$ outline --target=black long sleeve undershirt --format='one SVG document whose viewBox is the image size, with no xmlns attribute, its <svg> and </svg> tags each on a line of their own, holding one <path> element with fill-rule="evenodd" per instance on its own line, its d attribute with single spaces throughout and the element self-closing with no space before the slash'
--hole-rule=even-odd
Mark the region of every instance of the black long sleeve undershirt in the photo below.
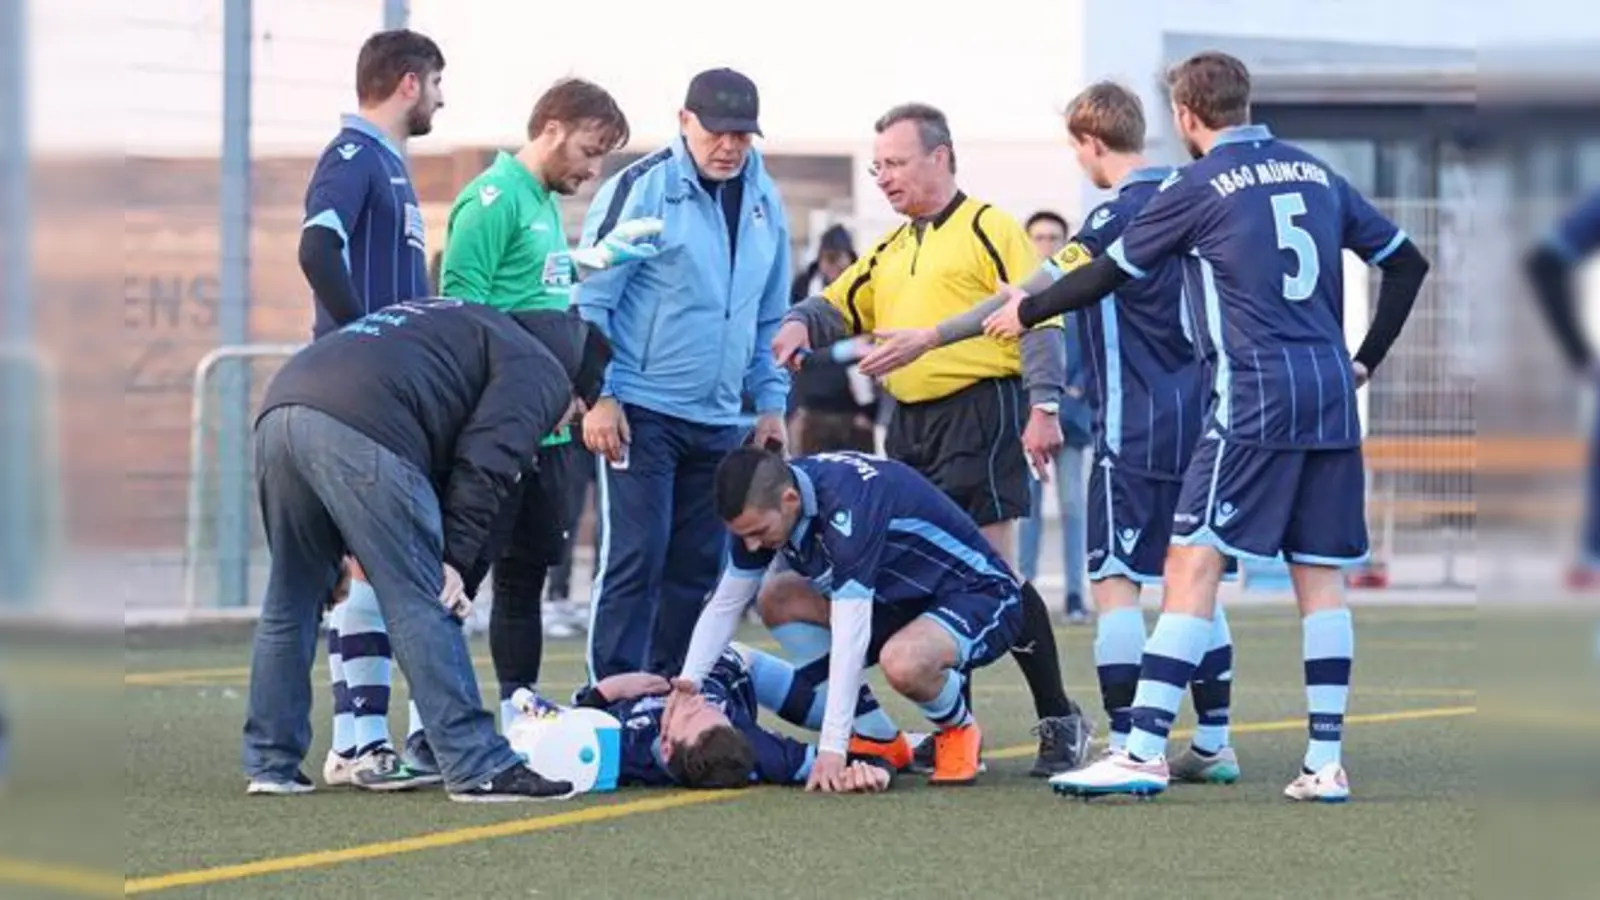
<svg viewBox="0 0 1600 900">
<path fill-rule="evenodd" d="M 1091 306 L 1116 290 L 1131 278 L 1109 256 L 1099 256 L 1087 265 L 1068 272 L 1043 291 L 1029 296 L 1020 303 L 1018 310 L 1019 318 L 1023 326 L 1030 328 L 1056 315 Z"/>
<path fill-rule="evenodd" d="M 1578 316 L 1572 264 L 1552 247 L 1541 246 L 1528 255 L 1524 263 L 1524 269 L 1532 284 L 1538 304 L 1563 353 L 1574 368 L 1581 371 L 1589 369 L 1594 364 L 1594 354 Z"/>
<path fill-rule="evenodd" d="M 344 243 L 342 238 L 330 228 L 314 226 L 302 229 L 298 250 L 299 264 L 316 297 L 336 323 L 341 326 L 363 317 L 363 306 L 343 258 Z"/>
<path fill-rule="evenodd" d="M 1362 343 L 1354 357 L 1354 361 L 1364 366 L 1369 373 L 1374 372 L 1381 363 L 1398 337 L 1413 308 L 1431 264 L 1408 238 L 1377 266 L 1382 272 L 1375 313 Z"/>
</svg>

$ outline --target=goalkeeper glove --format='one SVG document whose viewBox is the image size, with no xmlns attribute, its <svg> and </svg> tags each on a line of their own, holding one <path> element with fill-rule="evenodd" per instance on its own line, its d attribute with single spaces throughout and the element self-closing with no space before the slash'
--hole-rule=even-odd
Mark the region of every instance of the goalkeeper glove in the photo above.
<svg viewBox="0 0 1600 900">
<path fill-rule="evenodd" d="M 661 248 L 644 240 L 660 234 L 665 226 L 661 219 L 642 218 L 623 222 L 598 243 L 572 252 L 569 258 L 583 270 L 599 271 L 621 263 L 648 259 L 658 254 Z"/>
</svg>

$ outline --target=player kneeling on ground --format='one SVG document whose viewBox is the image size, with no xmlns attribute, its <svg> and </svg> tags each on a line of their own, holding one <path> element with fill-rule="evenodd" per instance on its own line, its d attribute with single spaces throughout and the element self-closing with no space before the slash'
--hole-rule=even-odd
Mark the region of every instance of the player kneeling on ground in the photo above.
<svg viewBox="0 0 1600 900">
<path fill-rule="evenodd" d="M 658 675 L 640 672 L 610 676 L 577 693 L 576 706 L 603 711 L 621 723 L 617 783 L 621 786 L 674 786 L 709 789 L 739 788 L 752 784 L 807 785 L 819 752 L 814 746 L 758 725 L 758 710 L 765 708 L 798 725 L 806 726 L 805 713 L 822 688 L 777 656 L 735 645 L 723 651 L 698 685 L 682 680 L 672 683 Z M 841 792 L 876 793 L 889 789 L 896 765 L 876 754 L 853 752 L 837 783 Z M 876 711 L 876 701 L 863 691 L 863 703 Z"/>
<path fill-rule="evenodd" d="M 828 594 L 797 594 L 785 607 L 762 610 L 769 628 L 808 627 L 829 632 L 828 688 L 817 757 L 807 788 L 831 792 L 843 789 L 857 711 L 863 668 L 877 663 L 894 689 L 915 701 L 936 727 L 934 784 L 969 784 L 980 771 L 981 733 L 964 696 L 965 672 L 991 663 L 1008 652 L 1021 627 L 1020 582 L 963 511 L 915 470 L 901 463 L 853 453 L 825 453 L 787 461 L 778 453 L 746 446 L 729 455 L 718 467 L 714 497 L 720 514 L 735 537 L 730 564 L 696 626 L 681 678 L 701 684 L 735 631 L 741 614 L 776 556 Z"/>
</svg>

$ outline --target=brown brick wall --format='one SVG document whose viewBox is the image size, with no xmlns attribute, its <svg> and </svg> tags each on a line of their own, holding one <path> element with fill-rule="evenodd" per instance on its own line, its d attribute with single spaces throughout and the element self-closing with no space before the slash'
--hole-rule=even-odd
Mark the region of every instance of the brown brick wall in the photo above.
<svg viewBox="0 0 1600 900">
<path fill-rule="evenodd" d="M 129 160 L 58 163 L 39 169 L 34 250 L 39 339 L 59 369 L 63 387 L 59 412 L 69 527 L 77 540 L 130 549 L 182 547 L 186 521 L 192 382 L 195 367 L 217 344 L 220 173 L 215 159 Z M 304 187 L 313 159 L 258 159 L 253 166 L 250 308 L 250 339 L 263 343 L 300 343 L 309 335 L 310 301 L 296 258 Z M 808 212 L 847 199 L 851 181 L 846 159 L 776 157 L 769 166 L 783 185 L 798 249 L 804 246 Z M 430 247 L 441 248 L 447 207 L 462 184 L 486 166 L 494 151 L 482 148 L 413 158 L 414 177 L 428 222 Z M 592 187 L 565 203 L 570 234 L 577 235 Z M 275 360 L 250 366 L 257 397 L 277 364 Z M 611 172 L 637 155 L 619 155 L 606 166 Z M 109 305 L 121 280 L 121 311 Z"/>
</svg>

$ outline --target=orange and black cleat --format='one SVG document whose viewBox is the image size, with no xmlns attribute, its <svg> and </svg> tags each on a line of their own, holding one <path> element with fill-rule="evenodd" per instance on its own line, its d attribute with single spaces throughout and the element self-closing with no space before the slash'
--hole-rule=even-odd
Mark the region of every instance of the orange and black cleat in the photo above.
<svg viewBox="0 0 1600 900">
<path fill-rule="evenodd" d="M 894 737 L 887 741 L 874 740 L 858 735 L 852 736 L 848 748 L 850 756 L 855 757 L 859 756 L 872 757 L 883 760 L 897 772 L 905 771 L 912 763 L 914 754 L 912 747 L 904 731 L 896 733 Z"/>
<path fill-rule="evenodd" d="M 932 785 L 956 786 L 973 784 L 981 770 L 981 756 L 982 734 L 975 720 L 965 725 L 943 729 L 934 735 L 934 770 L 929 780 Z"/>
</svg>

